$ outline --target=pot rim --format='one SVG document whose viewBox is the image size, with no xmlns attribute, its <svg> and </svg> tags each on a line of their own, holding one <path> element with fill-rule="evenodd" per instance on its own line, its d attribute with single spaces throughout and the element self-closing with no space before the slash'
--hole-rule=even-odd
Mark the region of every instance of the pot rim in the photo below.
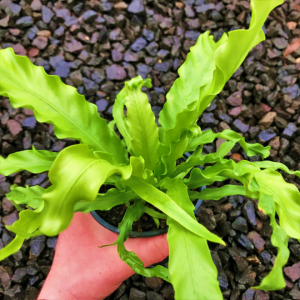
<svg viewBox="0 0 300 300">
<path fill-rule="evenodd" d="M 132 231 L 128 234 L 130 238 L 139 237 L 152 237 L 164 234 L 168 232 L 168 226 L 166 226 L 166 228 L 153 231 L 140 232 Z M 119 234 L 120 232 L 118 228 L 110 224 L 103 219 L 98 215 L 96 211 L 91 211 L 90 213 L 94 218 L 97 222 L 109 230 L 115 233 Z M 196 215 L 200 208 L 203 203 L 203 200 L 198 199 L 196 204 L 195 207 L 194 214 Z M 186 161 L 191 154 L 187 152 L 183 155 L 183 159 Z M 200 191 L 201 191 L 206 188 L 206 186 L 202 186 Z M 203 170 L 200 165 L 197 167 Z"/>
</svg>

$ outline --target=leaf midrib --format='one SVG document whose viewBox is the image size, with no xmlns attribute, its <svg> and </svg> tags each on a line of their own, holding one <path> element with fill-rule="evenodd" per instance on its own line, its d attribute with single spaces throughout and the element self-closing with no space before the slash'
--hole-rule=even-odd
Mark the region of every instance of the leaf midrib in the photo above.
<svg viewBox="0 0 300 300">
<path fill-rule="evenodd" d="M 144 157 L 146 163 L 148 161 L 149 164 L 152 165 L 152 156 L 150 153 L 150 147 L 148 147 L 150 144 L 151 146 L 151 141 L 150 137 L 151 135 L 148 136 L 148 134 L 141 134 L 141 140 L 145 142 L 147 146 L 141 148 L 143 148 L 142 150 L 146 151 L 147 155 L 147 158 Z M 144 121 L 145 121 L 144 118 L 142 118 L 141 110 L 138 99 L 137 92 L 135 89 L 133 92 L 133 97 L 134 97 L 138 113 L 137 116 L 138 114 L 139 123 L 141 124 L 142 130 L 141 132 L 147 132 L 147 127 Z M 150 123 L 150 125 L 149 128 L 151 125 Z M 152 150 L 154 150 L 153 148 Z"/>
<path fill-rule="evenodd" d="M 94 160 L 93 160 L 83 169 L 78 173 L 75 179 L 65 191 L 63 198 L 63 200 L 58 202 L 58 206 L 57 211 L 59 211 L 61 210 L 61 206 L 66 202 L 65 199 L 67 198 L 74 186 L 82 176 L 83 172 L 84 174 L 88 168 L 95 163 L 98 163 L 104 160 L 102 159 L 96 159 Z M 46 195 L 47 197 L 47 192 L 46 192 L 42 195 Z M 85 200 L 86 201 L 90 202 L 91 201 Z M 95 197 L 94 201 L 96 199 Z M 44 198 L 43 200 L 45 200 Z M 43 196 L 42 197 L 43 199 Z"/>
<path fill-rule="evenodd" d="M 69 121 L 73 126 L 81 131 L 84 136 L 85 134 L 88 138 L 89 139 L 94 142 L 94 144 L 99 146 L 102 150 L 106 150 L 104 149 L 103 149 L 101 144 L 94 139 L 89 133 L 85 131 L 68 117 L 65 113 L 58 109 L 54 106 L 45 98 L 23 85 L 18 81 L 14 78 L 8 73 L 0 66 L 1 71 L 4 73 L 14 82 L 29 93 L 30 93 L 38 98 L 42 101 L 43 101 L 48 105 L 55 111 Z M 57 76 L 55 75 L 50 75 L 46 74 L 46 75 L 51 76 Z"/>
</svg>

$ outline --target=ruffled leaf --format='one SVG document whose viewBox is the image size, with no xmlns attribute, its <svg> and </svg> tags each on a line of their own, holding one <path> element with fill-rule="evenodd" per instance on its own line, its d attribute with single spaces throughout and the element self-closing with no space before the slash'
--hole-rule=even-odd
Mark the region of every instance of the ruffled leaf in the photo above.
<svg viewBox="0 0 300 300">
<path fill-rule="evenodd" d="M 113 154 L 116 160 L 121 163 L 126 163 L 127 161 L 125 148 L 113 130 L 108 127 L 106 120 L 101 118 L 98 113 L 96 105 L 86 101 L 83 95 L 78 94 L 74 87 L 64 84 L 58 76 L 54 75 L 47 75 L 44 69 L 33 65 L 28 57 L 15 55 L 12 48 L 8 48 L 0 51 L 0 95 L 9 97 L 12 105 L 14 108 L 23 107 L 33 110 L 37 121 L 50 123 L 54 125 L 54 131 L 57 137 L 61 139 L 66 138 L 71 138 L 90 145 L 93 149 Z"/>
<path fill-rule="evenodd" d="M 271 238 L 271 242 L 274 246 L 278 248 L 277 256 L 276 257 L 274 266 L 271 271 L 262 281 L 260 285 L 256 287 L 252 287 L 253 289 L 270 290 L 270 291 L 279 290 L 285 287 L 286 284 L 282 268 L 287 263 L 290 253 L 288 247 L 288 242 L 289 238 L 285 231 L 277 223 L 275 217 L 275 204 L 274 200 L 272 196 L 262 193 L 261 192 L 259 202 L 259 208 L 263 210 L 265 214 L 269 215 L 271 221 L 270 225 L 273 227 L 273 232 Z"/>
<path fill-rule="evenodd" d="M 116 173 L 121 174 L 123 180 L 129 179 L 132 174 L 143 176 L 143 170 L 140 166 L 144 164 L 141 159 L 134 157 L 130 157 L 130 165 L 123 166 L 115 165 L 100 157 L 100 153 L 98 151 L 97 156 L 89 149 L 87 145 L 82 144 L 68 147 L 61 151 L 55 162 L 49 172 L 49 178 L 52 184 L 45 192 L 42 197 L 45 202 L 45 209 L 43 212 L 43 221 L 38 230 L 49 236 L 54 236 L 68 227 L 74 215 L 74 205 L 79 201 L 83 201 L 91 202 L 95 200 L 101 186 L 107 178 Z M 104 154 L 104 159 L 108 156 Z"/>
<path fill-rule="evenodd" d="M 169 217 L 166 219 L 169 226 L 167 237 L 169 248 L 169 268 L 176 299 L 183 299 L 198 300 L 200 295 L 202 300 L 223 299 L 217 278 L 218 272 L 211 257 L 207 242 L 205 239 L 192 233 L 174 220 Z M 187 187 L 178 179 L 172 179 L 166 178 L 162 184 L 167 190 L 167 195 L 171 198 L 184 210 L 195 220 L 194 211 L 194 207 L 188 196 Z"/>
<path fill-rule="evenodd" d="M 49 172 L 49 178 L 52 184 L 42 195 L 42 203 L 36 211 L 25 210 L 20 213 L 20 220 L 7 228 L 20 236 L 27 238 L 38 235 L 44 234 L 49 236 L 53 236 L 57 235 L 68 227 L 74 215 L 74 207 L 77 202 L 82 201 L 90 202 L 94 201 L 103 182 L 110 176 L 117 173 L 121 175 L 123 180 L 128 179 L 133 173 L 137 176 L 147 176 L 140 167 L 144 160 L 135 157 L 131 157 L 130 164 L 126 166 L 114 165 L 101 158 L 99 151 L 96 156 L 87 145 L 82 144 L 80 145 L 74 145 L 66 148 L 61 151 L 56 159 Z M 104 153 L 102 157 L 108 157 Z"/>
<path fill-rule="evenodd" d="M 174 177 L 188 169 L 201 165 L 202 166 L 205 164 L 209 163 L 213 163 L 222 159 L 225 155 L 229 153 L 236 143 L 232 142 L 226 142 L 222 144 L 221 144 L 217 152 L 208 154 L 206 155 L 202 155 L 202 152 L 203 148 L 201 147 L 197 148 L 195 152 L 188 158 L 186 162 L 180 164 L 176 169 L 172 177 Z"/>
<path fill-rule="evenodd" d="M 246 143 L 244 137 L 237 133 L 231 130 L 226 129 L 221 132 L 215 133 L 211 130 L 204 131 L 201 135 L 191 138 L 188 145 L 186 152 L 193 151 L 200 145 L 211 143 L 217 138 L 224 139 L 235 143 L 239 143 L 248 156 L 254 156 L 259 155 L 263 159 L 267 158 L 270 154 L 270 146 L 265 147 L 258 143 L 252 144 Z"/>
<path fill-rule="evenodd" d="M 7 199 L 14 202 L 19 205 L 24 204 L 31 207 L 35 209 L 39 208 L 43 202 L 42 196 L 44 193 L 45 189 L 37 185 L 29 187 L 27 184 L 26 188 L 22 187 L 16 187 L 12 186 L 11 188 L 11 192 L 7 193 L 6 195 Z"/>
<path fill-rule="evenodd" d="M 292 171 L 287 168 L 284 164 L 277 162 L 267 161 L 264 161 L 260 162 L 254 162 L 254 164 L 260 168 L 267 168 L 275 171 L 279 169 L 287 173 L 293 175 L 297 175 L 295 176 L 300 177 L 300 171 Z"/>
<path fill-rule="evenodd" d="M 0 261 L 4 259 L 17 252 L 21 247 L 25 239 L 28 239 L 33 236 L 35 236 L 38 234 L 34 234 L 39 225 L 41 220 L 41 216 L 40 212 L 41 212 L 43 208 L 43 203 L 39 208 L 33 211 L 29 210 L 25 210 L 19 213 L 19 219 L 12 225 L 6 225 L 5 227 L 16 234 L 15 238 L 10 243 L 0 250 Z"/>
<path fill-rule="evenodd" d="M 158 144 L 158 129 L 155 121 L 155 117 L 148 99 L 147 95 L 141 91 L 142 86 L 152 87 L 150 79 L 143 80 L 141 76 L 138 76 L 125 83 L 125 87 L 124 89 L 126 93 L 125 99 L 120 100 L 126 105 L 127 111 L 126 121 L 125 125 L 123 116 L 120 122 L 117 122 L 117 125 L 121 123 L 121 131 L 125 133 L 125 141 L 127 142 L 129 132 L 130 138 L 129 147 L 131 151 L 130 152 L 137 157 L 142 156 L 145 161 L 145 165 L 146 169 L 153 170 L 158 160 L 157 150 Z"/>
<path fill-rule="evenodd" d="M 51 167 L 58 154 L 59 153 L 42 150 L 36 150 L 33 145 L 33 150 L 28 150 L 17 152 L 11 154 L 6 158 L 0 157 L 0 174 L 6 176 L 21 171 L 26 170 L 32 173 L 39 173 L 43 172 L 48 171 Z M 1 85 L 1 79 L 0 81 L 0 87 Z"/>
<path fill-rule="evenodd" d="M 285 284 L 282 268 L 286 263 L 289 256 L 289 252 L 287 246 L 289 237 L 300 240 L 300 194 L 297 188 L 292 184 L 285 182 L 280 174 L 270 169 L 260 170 L 256 164 L 245 161 L 242 161 L 236 164 L 232 161 L 223 160 L 212 167 L 207 168 L 202 172 L 198 169 L 198 181 L 204 180 L 216 176 L 222 176 L 240 181 L 244 186 L 244 192 L 241 187 L 232 188 L 224 186 L 223 188 L 204 192 L 203 197 L 205 199 L 205 192 L 211 198 L 217 200 L 223 196 L 230 195 L 230 188 L 235 195 L 239 188 L 242 194 L 252 198 L 259 199 L 259 206 L 264 212 L 270 216 L 273 233 L 271 239 L 272 244 L 278 248 L 278 252 L 274 267 L 270 273 L 264 278 L 260 286 L 254 288 L 268 290 L 277 290 L 283 288 Z M 280 225 L 277 224 L 275 217 L 275 211 L 278 215 Z M 194 196 L 200 196 L 198 193 Z"/>
</svg>

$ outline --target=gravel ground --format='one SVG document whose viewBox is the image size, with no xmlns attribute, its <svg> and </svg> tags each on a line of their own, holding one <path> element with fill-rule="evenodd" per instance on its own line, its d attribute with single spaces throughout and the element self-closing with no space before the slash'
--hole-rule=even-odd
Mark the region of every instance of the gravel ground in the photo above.
<svg viewBox="0 0 300 300">
<path fill-rule="evenodd" d="M 113 104 L 116 95 L 123 86 L 125 81 L 139 74 L 152 79 L 154 87 L 147 91 L 154 113 L 158 115 L 165 101 L 165 95 L 176 78 L 178 69 L 200 33 L 210 29 L 216 40 L 225 32 L 239 28 L 247 28 L 250 20 L 250 6 L 248 1 L 222 0 L 194 0 L 178 1 L 150 0 L 100 1 L 92 0 L 84 2 L 70 0 L 66 1 L 27 0 L 23 1 L 1 0 L 0 5 L 0 48 L 13 47 L 17 54 L 29 56 L 33 63 L 44 67 L 47 73 L 59 75 L 65 83 L 77 87 L 79 93 L 85 94 L 87 100 L 96 104 L 100 115 L 111 121 Z M 300 2 L 285 1 L 283 5 L 272 12 L 264 27 L 267 39 L 253 50 L 199 120 L 202 129 L 212 128 L 216 132 L 230 127 L 245 136 L 248 142 L 258 142 L 272 147 L 270 160 L 281 162 L 294 170 L 300 168 L 300 116 L 299 112 L 300 98 L 300 48 L 284 59 L 282 54 L 292 40 L 300 36 Z M 247 198 L 235 196 L 216 201 L 206 201 L 197 216 L 200 222 L 223 238 L 227 246 L 210 244 L 211 252 L 219 273 L 220 286 L 225 299 L 265 299 L 300 299 L 300 244 L 295 240 L 290 239 L 289 245 L 291 256 L 284 270 L 287 283 L 286 288 L 276 292 L 253 291 L 249 287 L 258 284 L 267 272 L 271 270 L 277 250 L 270 243 L 271 228 L 267 217 L 257 210 L 257 203 Z M 36 299 L 51 266 L 57 239 L 40 236 L 26 241 L 19 252 L 0 262 L 0 299 Z M 58 140 L 53 133 L 53 126 L 38 123 L 29 109 L 13 109 L 7 98 L 0 98 L 0 131 L 1 155 L 6 156 L 17 151 L 32 148 L 58 151 L 76 142 L 68 139 Z M 33 175 L 25 171 L 6 177 L 0 175 L 0 248 L 9 243 L 14 235 L 5 229 L 4 225 L 12 224 L 19 217 L 13 206 L 4 196 L 10 189 L 11 184 L 49 186 L 48 174 Z M 123 283 L 116 292 L 106 299 L 157 300 L 174 299 L 173 287 L 159 278 L 147 278 L 135 274 Z M 228 156 L 236 161 L 248 157 L 237 145 Z M 205 148 L 206 152 L 216 151 L 222 140 Z M 300 180 L 292 176 L 286 176 L 286 180 L 300 186 Z"/>
</svg>

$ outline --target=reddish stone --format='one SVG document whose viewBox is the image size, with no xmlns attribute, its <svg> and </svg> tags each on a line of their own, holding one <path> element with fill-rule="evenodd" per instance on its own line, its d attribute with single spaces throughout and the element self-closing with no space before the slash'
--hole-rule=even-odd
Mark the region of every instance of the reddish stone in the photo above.
<svg viewBox="0 0 300 300">
<path fill-rule="evenodd" d="M 268 294 L 260 290 L 256 290 L 255 295 L 255 300 L 269 300 L 270 298 Z"/>
<path fill-rule="evenodd" d="M 235 161 L 237 163 L 241 161 L 242 160 L 242 156 L 238 153 L 233 153 L 230 158 L 231 159 Z"/>
<path fill-rule="evenodd" d="M 25 48 L 20 44 L 15 44 L 17 45 L 13 45 L 12 47 L 15 53 L 15 54 L 23 56 L 26 56 L 27 52 Z"/>
<path fill-rule="evenodd" d="M 13 120 L 9 120 L 7 123 L 7 125 L 10 131 L 14 136 L 21 132 L 22 130 L 22 126 L 17 121 Z"/>
<path fill-rule="evenodd" d="M 20 34 L 21 30 L 16 28 L 10 28 L 9 30 L 10 34 L 14 36 L 18 36 Z"/>
<path fill-rule="evenodd" d="M 8 27 L 9 20 L 9 16 L 7 15 L 6 17 L 0 20 L 0 28 L 2 27 L 6 28 L 4 27 Z"/>
<path fill-rule="evenodd" d="M 34 114 L 35 113 L 31 110 L 26 108 L 24 108 L 24 114 L 28 116 L 33 116 Z"/>
<path fill-rule="evenodd" d="M 73 38 L 70 42 L 66 43 L 65 44 L 65 51 L 68 52 L 72 53 L 77 52 L 78 52 L 84 49 L 84 47 L 81 43 L 81 42 L 78 41 Z"/>
<path fill-rule="evenodd" d="M 236 91 L 238 92 L 235 92 L 230 96 L 227 98 L 227 103 L 233 106 L 241 106 L 242 104 L 242 95 L 241 91 Z"/>
<path fill-rule="evenodd" d="M 39 49 L 35 48 L 30 48 L 28 52 L 28 56 L 31 57 L 35 57 L 39 55 Z"/>
<path fill-rule="evenodd" d="M 17 175 L 14 180 L 14 184 L 16 184 L 20 185 L 22 182 L 22 175 Z"/>
<path fill-rule="evenodd" d="M 17 210 L 14 211 L 14 212 L 4 217 L 3 217 L 2 221 L 4 225 L 11 225 L 16 221 L 19 219 L 19 215 Z"/>
<path fill-rule="evenodd" d="M 8 266 L 4 266 L 0 265 L 0 280 L 2 285 L 4 289 L 4 290 L 8 290 L 10 288 L 11 284 L 11 279 L 10 279 L 13 274 L 12 268 Z"/>
<path fill-rule="evenodd" d="M 286 267 L 284 270 L 285 274 L 294 282 L 300 278 L 300 262 L 299 262 L 297 263 L 296 263 L 290 267 Z"/>
<path fill-rule="evenodd" d="M 21 124 L 22 124 L 22 123 L 26 118 L 27 117 L 23 114 L 17 114 L 14 118 L 14 120 Z"/>
<path fill-rule="evenodd" d="M 37 48 L 41 50 L 45 49 L 48 43 L 48 38 L 44 36 L 37 36 L 33 41 L 32 45 L 36 46 Z"/>
<path fill-rule="evenodd" d="M 10 213 L 14 211 L 14 206 L 11 201 L 9 201 L 5 196 L 2 201 L 2 206 L 3 212 L 7 214 Z"/>
<path fill-rule="evenodd" d="M 255 116 L 259 119 L 260 119 L 267 113 L 272 109 L 267 105 L 262 103 L 255 105 L 254 108 L 253 112 Z"/>
<path fill-rule="evenodd" d="M 273 138 L 269 143 L 269 144 L 271 147 L 272 148 L 276 150 L 279 150 L 280 146 L 280 141 L 279 136 L 277 136 Z"/>
<path fill-rule="evenodd" d="M 265 243 L 265 242 L 259 234 L 255 231 L 252 231 L 248 233 L 247 237 L 254 245 L 256 249 L 259 253 L 263 250 Z"/>
<path fill-rule="evenodd" d="M 243 107 L 242 106 L 239 106 L 235 107 L 232 109 L 228 111 L 228 113 L 231 117 L 235 117 L 239 116 L 239 114 L 243 111 Z"/>
<path fill-rule="evenodd" d="M 217 151 L 221 145 L 222 144 L 225 142 L 227 142 L 227 140 L 223 139 L 217 139 L 216 144 L 216 149 L 217 147 Z"/>
<path fill-rule="evenodd" d="M 277 114 L 276 112 L 268 112 L 267 114 L 263 116 L 263 117 L 259 122 L 260 128 L 263 130 L 269 128 L 273 122 Z"/>
<path fill-rule="evenodd" d="M 47 30 L 42 30 L 37 32 L 37 36 L 40 36 L 47 37 L 51 36 L 51 31 Z"/>
</svg>

